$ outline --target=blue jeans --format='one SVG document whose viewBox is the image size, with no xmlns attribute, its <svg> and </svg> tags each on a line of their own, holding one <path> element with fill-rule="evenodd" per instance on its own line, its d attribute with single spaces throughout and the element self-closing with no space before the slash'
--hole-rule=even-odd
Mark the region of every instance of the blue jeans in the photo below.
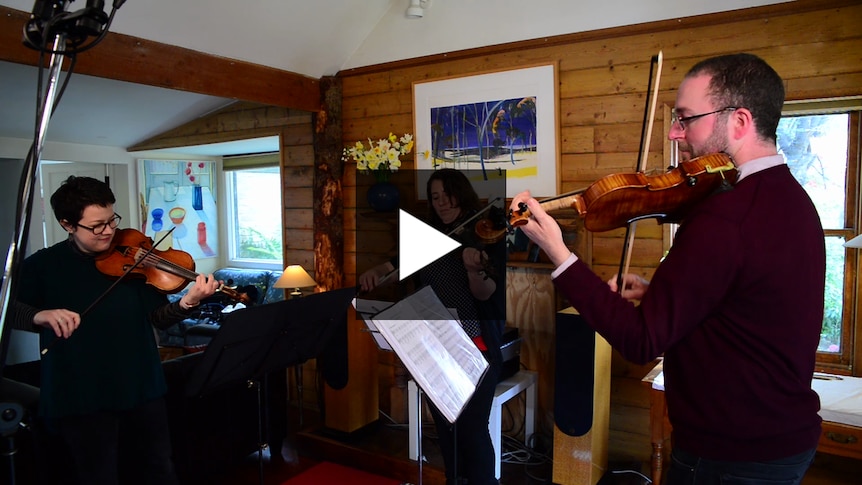
<svg viewBox="0 0 862 485">
<path fill-rule="evenodd" d="M 672 449 L 671 464 L 668 474 L 667 485 L 795 485 L 799 484 L 813 460 L 816 448 L 796 455 L 766 462 L 721 461 L 705 459 L 688 453 L 682 450 Z"/>
</svg>

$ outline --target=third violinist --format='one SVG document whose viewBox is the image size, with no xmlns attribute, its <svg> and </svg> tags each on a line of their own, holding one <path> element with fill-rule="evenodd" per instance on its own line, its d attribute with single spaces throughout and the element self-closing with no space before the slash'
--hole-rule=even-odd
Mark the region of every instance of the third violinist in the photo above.
<svg viewBox="0 0 862 485">
<path fill-rule="evenodd" d="M 492 244 L 476 240 L 473 220 L 456 231 L 452 231 L 483 209 L 477 194 L 464 172 L 452 169 L 441 169 L 433 172 L 427 183 L 426 190 L 430 217 L 429 224 L 443 233 L 462 242 L 463 250 L 451 252 L 418 271 L 421 285 L 430 285 L 443 304 L 456 310 L 463 329 L 473 340 L 490 364 L 487 373 L 454 425 L 449 423 L 432 405 L 431 410 L 436 425 L 448 483 L 458 483 L 456 478 L 466 479 L 471 484 L 496 484 L 494 451 L 488 429 L 490 409 L 502 365 L 500 343 L 505 317 L 505 239 L 501 238 Z M 388 262 L 360 274 L 359 282 L 362 289 L 368 291 L 374 288 L 383 276 L 394 271 L 394 265 Z"/>
</svg>

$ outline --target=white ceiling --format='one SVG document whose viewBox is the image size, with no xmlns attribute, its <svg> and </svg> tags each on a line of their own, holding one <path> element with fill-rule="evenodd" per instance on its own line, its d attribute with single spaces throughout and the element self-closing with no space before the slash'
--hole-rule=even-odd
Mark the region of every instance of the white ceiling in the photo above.
<svg viewBox="0 0 862 485">
<path fill-rule="evenodd" d="M 129 0 L 117 11 L 111 31 L 319 78 L 352 68 L 496 44 L 778 3 L 788 0 L 687 0 L 605 0 L 601 2 L 562 0 L 422 0 L 427 7 L 422 19 L 407 19 L 405 13 L 410 0 Z M 74 74 L 49 126 L 46 141 L 118 147 L 130 146 L 229 104 L 231 100 Z M 36 68 L 0 61 L 0 137 L 32 139 L 35 125 Z M 185 153 L 201 155 L 223 155 L 268 150 L 267 146 L 238 146 L 232 144 L 190 148 Z M 35 0 L 0 0 L 1 5 L 30 13 Z M 75 11 L 87 5 L 81 0 L 67 4 L 67 11 Z M 106 11 L 110 11 L 111 0 L 107 0 Z"/>
</svg>

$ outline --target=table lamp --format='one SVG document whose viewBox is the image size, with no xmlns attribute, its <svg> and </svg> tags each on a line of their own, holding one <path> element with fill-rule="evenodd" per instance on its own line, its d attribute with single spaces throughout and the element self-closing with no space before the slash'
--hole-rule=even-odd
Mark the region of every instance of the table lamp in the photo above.
<svg viewBox="0 0 862 485">
<path fill-rule="evenodd" d="M 290 298 L 297 298 L 302 296 L 300 288 L 305 287 L 316 286 L 316 283 L 304 269 L 299 265 L 289 265 L 284 270 L 282 274 L 273 286 L 276 288 L 295 288 L 290 294 Z"/>
</svg>

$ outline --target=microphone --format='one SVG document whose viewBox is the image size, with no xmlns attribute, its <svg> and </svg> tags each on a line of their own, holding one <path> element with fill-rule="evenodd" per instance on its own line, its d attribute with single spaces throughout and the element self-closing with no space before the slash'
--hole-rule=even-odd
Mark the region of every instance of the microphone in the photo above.
<svg viewBox="0 0 862 485">
<path fill-rule="evenodd" d="M 103 30 L 110 19 L 104 10 L 105 0 L 87 0 L 85 7 L 77 11 L 69 13 L 65 12 L 67 0 L 36 0 L 32 12 L 30 21 L 25 25 L 24 36 L 24 45 L 41 51 L 43 40 L 55 34 L 61 32 L 67 35 L 70 43 L 74 45 L 79 44 L 88 37 L 101 35 Z M 115 0 L 115 4 L 122 4 L 126 0 Z"/>
<path fill-rule="evenodd" d="M 37 50 L 41 49 L 42 39 L 42 33 L 46 24 L 52 20 L 57 15 L 65 10 L 66 0 L 36 0 L 33 7 L 29 21 L 25 24 L 24 31 L 24 44 Z"/>
<path fill-rule="evenodd" d="M 81 14 L 74 23 L 71 29 L 74 33 L 83 37 L 92 36 L 97 36 L 101 33 L 103 26 L 108 22 L 108 17 L 104 10 L 105 3 L 104 0 L 87 0 L 85 8 L 73 15 Z"/>
</svg>

